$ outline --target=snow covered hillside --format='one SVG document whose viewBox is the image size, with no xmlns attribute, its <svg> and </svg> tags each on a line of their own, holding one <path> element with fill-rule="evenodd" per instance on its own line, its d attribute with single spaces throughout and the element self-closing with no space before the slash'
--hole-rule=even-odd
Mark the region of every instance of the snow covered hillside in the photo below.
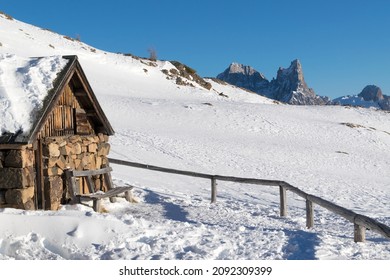
<svg viewBox="0 0 390 280">
<path fill-rule="evenodd" d="M 105 52 L 54 33 L 0 15 L 0 54 L 15 54 L 19 56 L 78 55 L 81 64 L 116 134 L 111 140 L 111 157 L 179 169 L 215 174 L 268 179 L 283 180 L 303 190 L 390 225 L 390 130 L 389 113 L 372 109 L 331 106 L 296 106 L 277 104 L 270 100 L 233 87 L 210 81 L 212 89 L 208 90 L 188 79 L 193 86 L 180 85 L 161 71 L 175 68 L 170 62 L 148 60 Z M 130 204 L 123 199 L 116 203 L 104 202 L 105 213 L 97 214 L 88 206 L 65 206 L 59 211 L 26 211 L 0 208 L 0 259 L 390 259 L 390 241 L 368 230 L 366 243 L 353 243 L 353 224 L 319 207 L 315 207 L 314 229 L 305 229 L 305 201 L 288 192 L 288 217 L 279 218 L 279 190 L 274 187 L 259 186 L 222 182 L 218 183 L 218 203 L 210 204 L 210 181 L 113 165 L 114 182 L 118 185 L 132 184 L 138 187 L 134 192 L 140 203 Z"/>
</svg>

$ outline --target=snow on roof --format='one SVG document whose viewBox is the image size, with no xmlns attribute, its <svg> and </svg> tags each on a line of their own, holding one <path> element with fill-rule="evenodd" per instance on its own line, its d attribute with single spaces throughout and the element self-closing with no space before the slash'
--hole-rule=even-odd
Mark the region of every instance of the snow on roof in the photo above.
<svg viewBox="0 0 390 280">
<path fill-rule="evenodd" d="M 51 56 L 39 58 L 30 58 L 20 57 L 13 54 L 0 54 L 0 135 L 7 133 L 28 135 L 32 127 L 36 113 L 42 108 L 44 100 L 48 93 L 53 87 L 53 83 L 58 74 L 63 70 L 68 61 L 60 56 Z"/>
</svg>

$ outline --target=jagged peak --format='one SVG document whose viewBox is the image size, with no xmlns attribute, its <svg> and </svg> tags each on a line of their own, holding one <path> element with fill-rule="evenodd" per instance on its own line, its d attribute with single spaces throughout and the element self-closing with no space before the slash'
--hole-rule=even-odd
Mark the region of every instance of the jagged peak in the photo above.
<svg viewBox="0 0 390 280">
<path fill-rule="evenodd" d="M 289 67 L 287 68 L 279 67 L 278 72 L 284 73 L 285 74 L 289 74 L 293 72 L 302 72 L 302 66 L 299 60 L 297 59 L 296 59 L 291 62 Z"/>
</svg>

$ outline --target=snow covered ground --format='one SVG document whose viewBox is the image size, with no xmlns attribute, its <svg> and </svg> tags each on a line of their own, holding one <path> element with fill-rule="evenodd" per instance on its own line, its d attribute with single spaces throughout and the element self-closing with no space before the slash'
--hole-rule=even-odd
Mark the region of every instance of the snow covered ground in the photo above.
<svg viewBox="0 0 390 280">
<path fill-rule="evenodd" d="M 303 190 L 390 225 L 390 113 L 371 109 L 331 106 L 292 106 L 277 104 L 265 98 L 231 87 L 212 82 L 213 89 L 209 91 L 197 86 L 179 86 L 160 71 L 174 67 L 171 63 L 162 61 L 152 64 L 145 60 L 104 52 L 54 33 L 13 20 L 9 20 L 0 15 L 0 53 L 24 56 L 39 56 L 76 54 L 100 102 L 116 133 L 112 140 L 111 157 L 179 169 L 215 174 L 268 179 L 283 180 Z M 293 194 L 288 192 L 288 217 L 279 217 L 279 190 L 274 187 L 218 182 L 218 203 L 210 205 L 210 181 L 113 165 L 116 185 L 132 184 L 137 187 L 134 193 L 140 202 L 131 204 L 122 199 L 116 203 L 104 202 L 105 213 L 99 214 L 86 205 L 65 206 L 59 211 L 26 211 L 11 209 L 0 209 L 0 259 L 264 259 L 390 259 L 390 241 L 371 231 L 367 231 L 367 243 L 353 243 L 353 224 L 319 207 L 315 207 L 315 227 L 309 230 L 305 229 L 305 201 Z"/>
</svg>

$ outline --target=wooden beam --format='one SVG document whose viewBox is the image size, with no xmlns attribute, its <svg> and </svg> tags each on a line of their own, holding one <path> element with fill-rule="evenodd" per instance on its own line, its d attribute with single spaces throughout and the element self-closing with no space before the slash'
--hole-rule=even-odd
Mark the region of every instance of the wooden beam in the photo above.
<svg viewBox="0 0 390 280">
<path fill-rule="evenodd" d="M 313 227 L 314 225 L 314 217 L 313 204 L 310 200 L 306 199 L 306 227 L 309 229 Z"/>
<path fill-rule="evenodd" d="M 312 195 L 308 195 L 307 198 L 308 200 L 313 202 L 332 212 L 337 214 L 343 217 L 349 221 L 353 223 L 357 214 L 354 212 L 345 208 L 323 199 Z"/>
<path fill-rule="evenodd" d="M 282 186 L 279 187 L 280 195 L 280 216 L 283 217 L 287 216 L 287 208 L 286 193 L 286 189 Z"/>
<path fill-rule="evenodd" d="M 31 144 L 26 144 L 20 143 L 22 144 L 0 144 L 0 150 L 23 150 L 29 148 L 33 148 L 33 145 Z"/>
<path fill-rule="evenodd" d="M 94 199 L 93 202 L 93 208 L 95 212 L 100 213 L 101 211 L 102 206 L 101 203 L 101 199 Z"/>
<path fill-rule="evenodd" d="M 217 183 L 215 178 L 212 178 L 211 181 L 211 203 L 215 203 L 217 198 Z"/>
<path fill-rule="evenodd" d="M 354 242 L 365 242 L 365 236 L 366 228 L 363 226 L 356 224 L 354 224 Z"/>
<path fill-rule="evenodd" d="M 69 172 L 70 176 L 78 177 L 89 176 L 94 176 L 104 174 L 112 171 L 112 168 L 110 167 L 105 167 L 105 168 L 94 170 L 86 170 L 82 171 L 70 170 L 66 171 Z"/>
</svg>

